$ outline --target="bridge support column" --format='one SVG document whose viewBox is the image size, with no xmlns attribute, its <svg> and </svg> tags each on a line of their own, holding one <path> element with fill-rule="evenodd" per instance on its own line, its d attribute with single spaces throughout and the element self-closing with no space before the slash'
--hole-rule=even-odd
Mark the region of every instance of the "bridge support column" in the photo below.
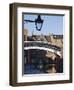
<svg viewBox="0 0 74 90">
<path fill-rule="evenodd" d="M 52 73 L 56 73 L 55 64 L 53 64 L 52 67 Z M 53 63 L 55 59 L 56 58 L 55 53 L 52 57 Z"/>
</svg>

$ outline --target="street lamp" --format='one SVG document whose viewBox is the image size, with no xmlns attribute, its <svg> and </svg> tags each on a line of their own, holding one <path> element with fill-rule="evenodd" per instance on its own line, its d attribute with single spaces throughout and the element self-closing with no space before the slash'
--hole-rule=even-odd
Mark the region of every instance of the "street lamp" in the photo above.
<svg viewBox="0 0 74 90">
<path fill-rule="evenodd" d="M 35 23 L 36 27 L 36 28 L 39 32 L 42 28 L 43 22 L 43 20 L 42 20 L 40 15 L 38 15 L 38 16 L 34 21 L 32 20 L 23 20 L 26 22 Z"/>
</svg>

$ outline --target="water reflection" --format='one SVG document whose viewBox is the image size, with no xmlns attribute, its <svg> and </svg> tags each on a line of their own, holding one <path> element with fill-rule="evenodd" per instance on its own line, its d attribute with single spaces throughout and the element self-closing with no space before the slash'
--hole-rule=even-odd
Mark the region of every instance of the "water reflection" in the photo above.
<svg viewBox="0 0 74 90">
<path fill-rule="evenodd" d="M 46 55 L 46 51 L 42 50 L 25 50 L 24 53 L 24 74 L 35 74 L 48 73 L 55 73 L 53 72 L 58 73 L 63 73 L 63 59 L 62 59 L 58 57 L 57 56 L 53 62 L 52 58 L 48 58 L 44 55 Z"/>
</svg>

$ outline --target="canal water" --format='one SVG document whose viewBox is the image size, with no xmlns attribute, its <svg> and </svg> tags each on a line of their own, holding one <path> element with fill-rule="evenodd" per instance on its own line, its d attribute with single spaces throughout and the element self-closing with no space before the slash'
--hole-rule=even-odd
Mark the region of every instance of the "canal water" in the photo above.
<svg viewBox="0 0 74 90">
<path fill-rule="evenodd" d="M 56 60 L 54 61 L 51 58 L 48 59 L 48 58 L 44 58 L 44 56 L 46 52 L 36 50 L 36 51 L 34 50 L 34 52 L 32 50 L 28 52 L 27 50 L 25 53 L 27 54 L 25 54 L 25 58 L 24 61 L 26 62 L 24 63 L 24 74 L 41 74 L 41 73 L 49 73 L 46 71 L 51 70 L 53 66 L 53 63 L 55 65 L 56 73 L 63 73 L 63 59 L 59 59 L 59 60 L 57 60 L 58 62 L 56 62 Z M 29 54 L 29 57 L 28 57 L 28 54 Z M 43 54 L 42 53 L 43 53 Z M 42 55 L 42 56 L 41 55 Z"/>
</svg>

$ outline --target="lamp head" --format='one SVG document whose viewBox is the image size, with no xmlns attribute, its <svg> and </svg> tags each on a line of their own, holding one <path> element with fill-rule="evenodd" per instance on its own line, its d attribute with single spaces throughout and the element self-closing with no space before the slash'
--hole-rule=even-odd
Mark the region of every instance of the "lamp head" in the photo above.
<svg viewBox="0 0 74 90">
<path fill-rule="evenodd" d="M 35 19 L 36 30 L 37 29 L 39 32 L 41 29 L 43 24 L 43 20 L 42 20 L 40 15 L 38 15 L 37 19 Z"/>
</svg>

